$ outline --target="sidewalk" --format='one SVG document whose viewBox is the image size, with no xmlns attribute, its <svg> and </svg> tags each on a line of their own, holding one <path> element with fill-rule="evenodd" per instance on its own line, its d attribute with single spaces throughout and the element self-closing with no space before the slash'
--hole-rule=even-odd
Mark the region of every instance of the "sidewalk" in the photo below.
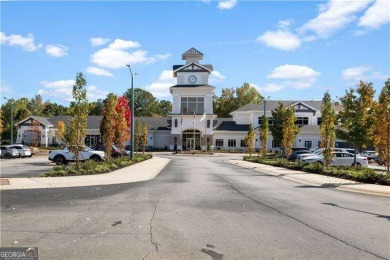
<svg viewBox="0 0 390 260">
<path fill-rule="evenodd" d="M 2 178 L 1 181 L 0 190 L 29 189 L 52 188 L 77 187 L 86 186 L 107 185 L 146 181 L 152 179 L 169 163 L 170 159 L 165 158 L 153 157 L 153 158 L 106 174 L 88 175 L 78 176 L 56 177 L 18 178 Z"/>
<path fill-rule="evenodd" d="M 307 173 L 306 172 L 296 171 L 284 168 L 271 166 L 262 164 L 249 162 L 241 160 L 229 160 L 228 162 L 239 166 L 252 169 L 256 171 L 268 174 L 304 184 L 316 186 L 326 188 L 332 188 L 340 190 L 363 193 L 384 196 L 390 196 L 390 186 L 379 185 L 373 184 L 366 184 L 350 180 L 347 180 L 323 175 Z"/>
</svg>

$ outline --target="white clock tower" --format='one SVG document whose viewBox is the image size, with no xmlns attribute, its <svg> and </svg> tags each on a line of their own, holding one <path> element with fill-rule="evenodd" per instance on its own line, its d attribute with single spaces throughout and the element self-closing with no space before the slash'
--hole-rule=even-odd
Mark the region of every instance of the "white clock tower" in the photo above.
<svg viewBox="0 0 390 260">
<path fill-rule="evenodd" d="M 212 97 L 215 87 L 208 84 L 210 74 L 213 70 L 212 65 L 203 65 L 198 62 L 203 59 L 203 54 L 194 48 L 191 48 L 182 55 L 182 59 L 186 61 L 186 65 L 173 65 L 173 75 L 177 80 L 177 84 L 171 87 L 170 91 L 173 97 L 172 114 L 171 142 L 173 147 L 176 145 L 178 150 L 189 150 L 200 149 L 204 150 L 212 144 L 213 128 L 213 119 L 217 116 L 213 114 Z"/>
</svg>

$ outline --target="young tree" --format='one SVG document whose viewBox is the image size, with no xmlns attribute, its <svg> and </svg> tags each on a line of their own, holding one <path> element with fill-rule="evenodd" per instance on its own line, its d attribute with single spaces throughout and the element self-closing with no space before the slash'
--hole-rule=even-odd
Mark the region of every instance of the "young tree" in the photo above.
<svg viewBox="0 0 390 260">
<path fill-rule="evenodd" d="M 146 122 L 140 120 L 136 120 L 135 123 L 135 132 L 134 147 L 136 151 L 137 151 L 141 150 L 143 142 L 144 135 L 143 133 L 144 125 L 146 125 Z"/>
<path fill-rule="evenodd" d="M 129 129 L 130 123 L 130 114 L 131 114 L 127 98 L 124 96 L 118 98 L 116 108 L 115 108 L 117 115 L 117 117 L 115 129 L 115 140 L 114 142 L 120 146 L 118 147 L 122 150 L 124 149 L 125 143 L 130 137 Z"/>
<path fill-rule="evenodd" d="M 145 122 L 143 122 L 142 140 L 143 155 L 145 153 L 146 145 L 147 147 L 148 136 L 148 132 L 147 123 Z"/>
<path fill-rule="evenodd" d="M 101 124 L 101 128 L 100 131 L 102 136 L 102 140 L 104 144 L 106 155 L 107 153 L 107 158 L 109 159 L 111 158 L 112 150 L 112 145 L 114 144 L 115 134 L 115 130 L 117 122 L 118 115 L 116 110 L 117 104 L 117 98 L 115 94 L 111 93 L 109 93 L 103 111 L 103 116 Z"/>
<path fill-rule="evenodd" d="M 259 133 L 261 144 L 261 152 L 264 157 L 266 156 L 267 148 L 267 143 L 269 132 L 269 126 L 268 119 L 267 117 L 263 115 L 262 118 L 261 124 L 259 129 Z M 260 155 L 260 151 L 259 149 L 259 153 Z"/>
<path fill-rule="evenodd" d="M 60 120 L 60 121 L 57 122 L 56 127 L 57 129 L 55 133 L 56 133 L 56 137 L 57 137 L 59 142 L 66 143 L 68 142 L 67 137 L 66 139 L 67 134 L 66 127 L 64 122 Z"/>
<path fill-rule="evenodd" d="M 254 144 L 255 139 L 255 135 L 256 135 L 253 127 L 250 123 L 248 132 L 244 140 L 244 141 L 248 148 L 250 156 L 251 157 L 254 152 L 254 148 L 255 142 Z"/>
<path fill-rule="evenodd" d="M 88 107 L 87 92 L 85 87 L 87 83 L 87 81 L 83 73 L 76 73 L 76 80 L 72 92 L 74 101 L 71 102 L 70 109 L 70 113 L 72 117 L 69 124 L 69 134 L 70 132 L 69 140 L 70 148 L 75 156 L 76 168 L 79 168 L 79 152 L 84 144 L 86 135 L 87 120 L 88 112 Z"/>
<path fill-rule="evenodd" d="M 285 152 L 288 157 L 291 154 L 292 150 L 292 146 L 297 134 L 298 134 L 299 130 L 299 129 L 295 124 L 296 119 L 295 114 L 295 109 L 291 107 L 288 107 L 285 112 L 285 114 L 283 122 L 283 137 L 282 144 L 285 149 Z"/>
<path fill-rule="evenodd" d="M 321 145 L 324 149 L 322 152 L 326 166 L 329 166 L 332 160 L 333 156 L 333 149 L 335 141 L 336 136 L 335 131 L 335 126 L 336 114 L 332 105 L 331 97 L 329 93 L 330 92 L 326 92 L 323 98 L 321 108 L 322 118 L 322 122 L 320 126 L 320 135 Z"/>
<path fill-rule="evenodd" d="M 387 163 L 387 172 L 390 173 L 390 78 L 385 82 L 385 86 L 382 89 L 377 103 L 375 107 L 375 118 L 374 139 L 374 143 L 377 150 L 379 154 L 379 158 L 383 161 Z"/>
<path fill-rule="evenodd" d="M 283 138 L 283 123 L 286 111 L 286 109 L 283 103 L 279 101 L 279 106 L 274 110 L 272 112 L 273 123 L 274 124 L 270 125 L 270 130 L 272 134 L 275 146 L 277 147 L 281 147 Z"/>
<path fill-rule="evenodd" d="M 339 112 L 339 122 L 338 129 L 336 129 L 336 134 L 338 138 L 345 140 L 354 146 L 354 149 L 363 148 L 373 144 L 374 116 L 373 117 L 374 107 L 374 99 L 373 99 L 375 91 L 372 83 L 366 83 L 360 80 L 360 84 L 354 89 L 352 88 L 348 91 L 346 91 L 346 95 L 340 99 L 342 104 L 343 110 Z M 355 153 L 354 160 L 354 164 L 356 164 L 356 151 Z"/>
</svg>

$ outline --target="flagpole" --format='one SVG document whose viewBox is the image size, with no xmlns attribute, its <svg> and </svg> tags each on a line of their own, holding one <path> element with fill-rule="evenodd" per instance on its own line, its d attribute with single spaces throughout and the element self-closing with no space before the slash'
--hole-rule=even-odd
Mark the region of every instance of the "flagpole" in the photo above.
<svg viewBox="0 0 390 260">
<path fill-rule="evenodd" d="M 182 134 L 183 130 L 182 132 L 183 118 L 183 108 L 181 111 L 181 130 L 180 137 L 181 149 L 183 152 L 183 139 Z"/>
</svg>

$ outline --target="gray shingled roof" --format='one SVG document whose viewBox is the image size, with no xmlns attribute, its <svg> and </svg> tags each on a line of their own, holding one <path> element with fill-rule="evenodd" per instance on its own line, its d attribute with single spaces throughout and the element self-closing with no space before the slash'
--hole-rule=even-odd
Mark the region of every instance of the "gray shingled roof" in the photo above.
<svg viewBox="0 0 390 260">
<path fill-rule="evenodd" d="M 215 124 L 215 131 L 243 131 L 247 132 L 249 129 L 249 124 L 238 124 L 230 118 L 225 118 L 217 120 L 217 124 Z"/>
<path fill-rule="evenodd" d="M 102 119 L 102 116 L 88 116 L 87 121 L 87 129 L 100 129 L 100 123 Z M 60 115 L 49 119 L 50 122 L 55 126 L 57 125 L 58 121 L 62 121 L 66 124 L 64 125 L 69 125 L 69 122 L 71 118 L 71 116 L 67 115 Z"/>
<path fill-rule="evenodd" d="M 184 53 L 183 54 L 182 56 L 185 57 L 183 56 L 192 55 L 199 55 L 203 56 L 203 53 L 202 53 L 194 48 L 193 47 L 191 48 Z"/>
<path fill-rule="evenodd" d="M 47 126 L 52 125 L 50 121 L 49 122 L 49 118 L 36 116 L 31 116 L 31 118 L 33 118 L 38 121 L 42 124 Z"/>
<path fill-rule="evenodd" d="M 172 120 L 169 118 L 171 117 L 135 117 L 135 121 L 139 120 L 147 123 L 148 130 L 171 130 Z"/>
<path fill-rule="evenodd" d="M 294 104 L 298 102 L 301 102 L 319 111 L 321 110 L 321 107 L 322 101 L 297 101 L 299 100 L 291 101 L 278 101 L 270 100 L 266 102 L 266 111 L 270 111 L 275 109 L 279 106 L 279 102 L 283 103 L 285 107 L 287 107 Z M 262 103 L 260 104 L 248 104 L 232 112 L 258 111 L 264 111 L 264 104 Z M 336 108 L 336 107 L 333 103 L 333 107 Z"/>
</svg>

